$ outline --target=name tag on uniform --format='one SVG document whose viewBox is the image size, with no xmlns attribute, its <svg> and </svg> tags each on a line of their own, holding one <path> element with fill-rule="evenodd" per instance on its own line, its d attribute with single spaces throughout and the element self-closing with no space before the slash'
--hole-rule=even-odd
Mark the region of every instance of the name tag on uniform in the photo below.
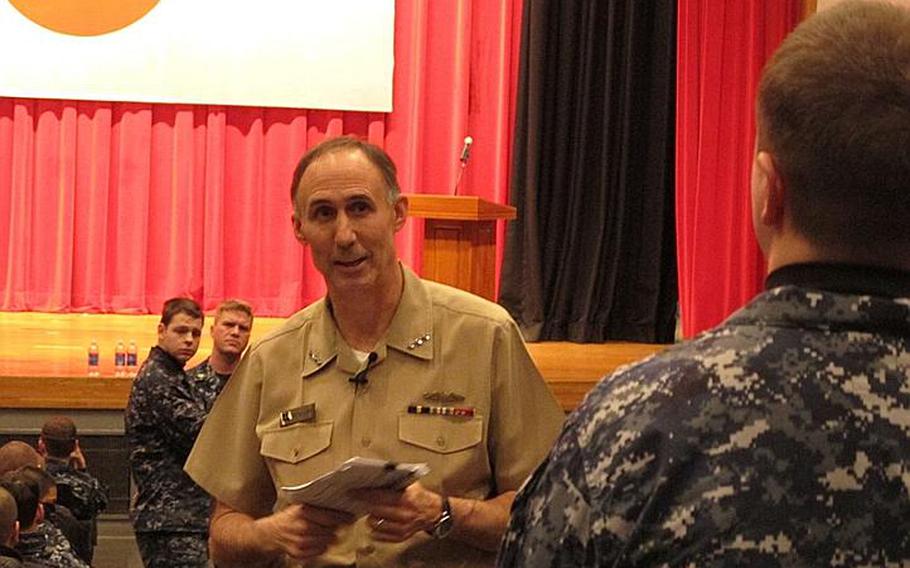
<svg viewBox="0 0 910 568">
<path fill-rule="evenodd" d="M 280 414 L 280 419 L 279 426 L 283 428 L 295 424 L 315 421 L 316 415 L 316 407 L 315 403 L 311 403 L 296 408 L 283 411 Z"/>
</svg>

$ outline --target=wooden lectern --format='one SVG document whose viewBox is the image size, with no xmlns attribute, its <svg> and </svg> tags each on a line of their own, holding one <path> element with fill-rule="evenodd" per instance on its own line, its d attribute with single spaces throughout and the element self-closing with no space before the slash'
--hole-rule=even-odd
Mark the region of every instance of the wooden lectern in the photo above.
<svg viewBox="0 0 910 568">
<path fill-rule="evenodd" d="M 456 287 L 495 301 L 495 259 L 496 221 L 516 219 L 516 210 L 513 206 L 497 204 L 474 196 L 463 196 L 416 194 L 408 194 L 409 206 L 409 217 L 425 218 L 425 228 L 422 277 Z"/>
</svg>

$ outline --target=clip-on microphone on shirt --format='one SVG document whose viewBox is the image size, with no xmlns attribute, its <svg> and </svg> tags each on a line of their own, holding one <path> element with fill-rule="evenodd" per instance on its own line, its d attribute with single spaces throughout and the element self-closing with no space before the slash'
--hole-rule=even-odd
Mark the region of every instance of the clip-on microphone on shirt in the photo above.
<svg viewBox="0 0 910 568">
<path fill-rule="evenodd" d="M 365 385 L 369 382 L 367 374 L 369 369 L 372 365 L 378 359 L 378 355 L 374 352 L 370 352 L 363 368 L 354 375 L 348 379 L 350 383 L 354 384 L 356 386 Z"/>
</svg>

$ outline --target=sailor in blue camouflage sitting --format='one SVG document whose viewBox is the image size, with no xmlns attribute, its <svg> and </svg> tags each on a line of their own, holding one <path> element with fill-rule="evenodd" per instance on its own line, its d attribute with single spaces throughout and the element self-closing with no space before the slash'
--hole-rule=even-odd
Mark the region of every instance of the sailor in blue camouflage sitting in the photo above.
<svg viewBox="0 0 910 568">
<path fill-rule="evenodd" d="M 89 533 L 88 558 L 91 559 L 91 552 L 97 541 L 97 517 L 108 505 L 108 489 L 101 481 L 88 472 L 86 460 L 79 444 L 76 426 L 72 419 L 65 416 L 53 416 L 44 423 L 37 444 L 37 451 L 44 456 L 46 463 L 46 471 L 55 479 L 57 490 L 57 504 L 67 507 Z"/>
<path fill-rule="evenodd" d="M 758 92 L 756 150 L 752 180 L 754 226 L 769 267 L 765 291 L 718 327 L 603 380 L 569 418 L 560 439 L 514 501 L 510 527 L 500 552 L 499 566 L 910 566 L 910 51 L 910 7 L 845 1 L 810 18 L 788 37 L 765 68 Z"/>
</svg>

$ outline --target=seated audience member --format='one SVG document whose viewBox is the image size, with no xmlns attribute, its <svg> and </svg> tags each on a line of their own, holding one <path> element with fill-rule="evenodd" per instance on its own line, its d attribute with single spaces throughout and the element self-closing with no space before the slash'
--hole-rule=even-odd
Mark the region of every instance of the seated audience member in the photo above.
<svg viewBox="0 0 910 568">
<path fill-rule="evenodd" d="M 38 442 L 38 451 L 44 456 L 46 463 L 46 471 L 52 475 L 58 486 L 58 503 L 65 505 L 81 520 L 92 520 L 106 508 L 108 501 L 107 489 L 102 482 L 88 472 L 85 457 L 80 447 L 75 424 L 70 418 L 63 416 L 54 416 L 44 423 Z"/>
<path fill-rule="evenodd" d="M 55 416 L 44 422 L 38 442 L 37 449 L 44 456 L 46 463 L 46 471 L 54 478 L 57 488 L 57 505 L 68 508 L 88 533 L 88 547 L 74 544 L 80 556 L 91 564 L 94 546 L 97 542 L 97 516 L 106 508 L 108 501 L 107 489 L 104 484 L 87 471 L 85 457 L 80 447 L 75 423 L 69 418 L 64 416 Z"/>
<path fill-rule="evenodd" d="M 15 475 L 19 478 L 38 485 L 39 491 L 39 502 L 43 510 L 44 522 L 59 530 L 70 544 L 76 555 L 87 563 L 91 564 L 92 538 L 91 526 L 85 523 L 80 522 L 68 508 L 57 503 L 57 487 L 53 477 L 45 471 L 33 466 L 26 466 L 16 471 Z M 50 527 L 45 530 L 54 530 Z"/>
<path fill-rule="evenodd" d="M 89 527 L 79 524 L 70 511 L 64 507 L 57 508 L 54 504 L 56 497 L 56 486 L 52 477 L 44 472 L 45 460 L 43 456 L 32 447 L 24 442 L 15 440 L 9 442 L 0 448 L 0 474 L 13 473 L 20 477 L 24 475 L 30 483 L 34 484 L 38 487 L 39 497 L 39 502 L 51 504 L 48 514 L 41 513 L 54 527 L 62 532 L 77 553 L 79 557 L 87 560 L 90 551 L 88 545 L 91 541 L 91 533 Z"/>
<path fill-rule="evenodd" d="M 45 468 L 45 460 L 33 447 L 23 441 L 13 440 L 0 447 L 0 475 L 17 470 L 23 467 L 30 466 L 38 467 L 40 469 Z"/>
<path fill-rule="evenodd" d="M 290 188 L 294 231 L 300 243 L 311 249 L 315 265 L 325 278 L 328 295 L 298 313 L 248 351 L 210 413 L 185 468 L 217 500 L 211 523 L 211 554 L 218 566 L 285 565 L 292 559 L 314 566 L 488 566 L 493 563 L 515 491 L 536 465 L 558 433 L 564 415 L 532 362 L 515 323 L 501 307 L 466 292 L 419 278 L 399 262 L 393 240 L 407 218 L 407 198 L 399 193 L 394 163 L 382 149 L 349 136 L 323 141 L 300 160 Z M 430 464 L 430 474 L 403 490 L 379 489 L 358 494 L 366 515 L 359 517 L 338 510 L 290 503 L 279 487 L 309 481 L 354 456 Z"/>
<path fill-rule="evenodd" d="M 910 6 L 885 3 L 843 2 L 806 20 L 783 43 L 764 69 L 757 98 L 757 142 L 751 178 L 754 228 L 769 265 L 765 291 L 718 327 L 603 380 L 569 419 L 559 441 L 516 498 L 499 562 L 503 566 L 910 566 L 910 162 Z"/>
<path fill-rule="evenodd" d="M 4 488 L 0 486 L 0 568 L 20 568 L 24 567 L 22 556 L 14 548 L 18 541 L 19 530 L 18 509 L 14 497 Z"/>
<path fill-rule="evenodd" d="M 21 471 L 7 473 L 0 477 L 0 485 L 12 494 L 17 503 L 19 527 L 19 539 L 15 549 L 27 561 L 56 568 L 86 568 L 88 565 L 76 556 L 69 542 L 59 529 L 45 522 L 43 508 L 39 501 L 40 488 L 33 478 L 22 475 Z"/>
</svg>

